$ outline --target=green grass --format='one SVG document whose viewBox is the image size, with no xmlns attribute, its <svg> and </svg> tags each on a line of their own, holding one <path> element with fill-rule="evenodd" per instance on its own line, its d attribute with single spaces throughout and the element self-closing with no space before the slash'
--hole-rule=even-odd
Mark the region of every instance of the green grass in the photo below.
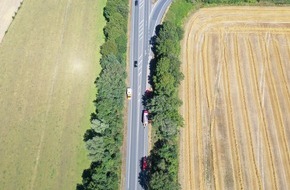
<svg viewBox="0 0 290 190">
<path fill-rule="evenodd" d="M 1 189 L 15 190 L 20 189 L 75 189 L 76 184 L 81 181 L 81 175 L 84 168 L 88 167 L 89 163 L 83 141 L 83 135 L 86 129 L 90 127 L 90 113 L 94 112 L 93 102 L 96 92 L 94 81 L 100 71 L 100 67 L 98 63 L 100 58 L 99 47 L 104 41 L 102 29 L 105 24 L 102 11 L 106 1 L 60 0 L 42 1 L 32 0 L 24 2 L 16 17 L 0 45 L 0 117 L 1 121 L 0 130 L 0 179 Z"/>
<path fill-rule="evenodd" d="M 286 5 L 290 3 L 290 0 L 260 0 L 260 3 L 255 0 L 248 0 L 248 2 L 246 2 L 238 0 L 211 0 L 211 3 L 203 3 L 199 1 L 196 1 L 196 3 L 191 3 L 184 0 L 174 0 L 169 10 L 166 15 L 165 20 L 171 21 L 177 25 L 182 27 L 183 24 L 185 20 L 191 13 L 198 10 L 199 8 L 204 7 L 208 7 L 227 6 L 231 5 L 250 6 L 264 6 L 268 5 L 269 6 L 282 5 Z"/>
<path fill-rule="evenodd" d="M 166 15 L 165 20 L 167 20 L 171 21 L 177 25 L 178 26 L 182 26 L 183 21 L 192 10 L 193 12 L 193 8 L 197 7 L 198 6 L 194 6 L 192 3 L 186 2 L 184 1 L 186 0 L 175 0 L 170 7 L 170 8 Z"/>
</svg>

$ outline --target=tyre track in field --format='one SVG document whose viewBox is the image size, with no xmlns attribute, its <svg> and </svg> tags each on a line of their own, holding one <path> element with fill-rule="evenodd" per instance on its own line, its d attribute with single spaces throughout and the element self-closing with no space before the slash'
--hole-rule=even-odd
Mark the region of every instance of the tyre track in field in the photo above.
<svg viewBox="0 0 290 190">
<path fill-rule="evenodd" d="M 284 70 L 282 64 L 281 55 L 279 50 L 278 47 L 277 41 L 274 41 L 274 50 L 276 55 L 277 53 L 278 57 L 278 64 L 279 76 L 282 76 L 283 86 L 282 88 L 284 92 L 284 96 L 282 97 L 286 97 L 287 101 L 287 105 L 286 106 L 288 110 L 289 114 L 290 112 L 290 95 L 287 81 Z M 289 150 L 288 144 L 286 139 L 287 139 L 285 134 L 286 134 L 284 126 L 282 126 L 283 128 L 281 132 L 281 135 L 283 139 L 283 145 L 286 152 L 287 163 L 290 163 Z M 286 171 L 290 171 L 290 165 L 288 164 L 287 166 L 288 170 Z"/>
<path fill-rule="evenodd" d="M 198 154 L 199 174 L 199 189 L 204 189 L 204 168 L 203 151 L 202 132 L 201 128 L 202 124 L 201 114 L 200 101 L 200 97 L 199 76 L 199 72 L 198 65 L 202 63 L 199 62 L 199 58 L 198 54 L 195 58 L 195 63 L 197 63 L 193 65 L 195 66 L 194 73 L 194 79 L 195 99 L 195 109 L 197 134 L 197 138 Z M 197 43 L 197 49 L 199 49 L 199 45 Z M 201 35 L 197 36 L 200 37 L 200 36 Z M 197 39 L 196 43 L 198 41 Z"/>
<path fill-rule="evenodd" d="M 223 71 L 224 75 L 223 79 L 224 85 L 225 96 L 227 100 L 227 108 L 228 124 L 228 129 L 230 132 L 232 136 L 230 139 L 231 148 L 233 159 L 232 158 L 234 165 L 233 163 L 234 170 L 235 176 L 236 174 L 235 181 L 237 178 L 238 182 L 238 188 L 235 189 L 244 189 L 243 182 L 240 157 L 238 149 L 238 145 L 237 141 L 236 136 L 235 126 L 233 120 L 233 112 L 231 96 L 229 80 L 228 63 L 226 56 L 226 49 L 223 45 L 221 49 L 223 55 L 222 57 L 224 61 Z M 222 32 L 220 32 L 221 37 L 220 38 L 223 44 L 224 40 Z"/>
<path fill-rule="evenodd" d="M 254 86 L 254 92 L 256 101 L 254 102 L 258 102 L 257 105 L 259 112 L 258 117 L 259 115 L 259 123 L 262 123 L 258 126 L 260 127 L 261 125 L 265 127 L 267 127 L 265 119 L 265 114 L 262 107 L 262 101 L 260 97 L 259 96 L 259 87 L 258 81 L 256 64 L 257 62 L 253 53 L 253 49 L 251 44 L 248 38 L 246 40 L 247 50 L 248 48 L 250 56 L 249 56 L 251 60 L 248 62 L 250 62 L 251 72 L 251 76 Z M 263 136 L 264 142 L 266 138 L 265 131 L 263 131 L 264 137 Z M 269 154 L 267 154 L 268 156 L 267 160 L 269 163 L 269 158 L 271 162 L 271 158 Z M 262 148 L 258 147 L 259 150 Z M 263 173 L 263 169 L 262 167 L 262 171 Z M 263 130 L 258 130 L 261 131 Z M 263 183 L 264 185 L 264 180 Z M 267 144 L 267 141 L 266 142 Z M 263 189 L 263 186 L 262 187 Z"/>
<path fill-rule="evenodd" d="M 187 141 L 189 148 L 188 147 L 189 163 L 189 171 L 190 175 L 189 177 L 190 181 L 189 183 L 190 189 L 194 189 L 195 185 L 195 178 L 193 172 L 196 171 L 192 169 L 193 167 L 192 162 L 193 158 L 192 153 L 194 153 L 194 150 L 192 144 L 190 140 L 191 139 L 195 138 L 197 142 L 198 161 L 197 160 L 198 166 L 198 170 L 201 171 L 202 169 L 200 164 L 200 160 L 202 157 L 200 153 L 200 149 L 202 148 L 199 143 L 202 139 L 198 136 L 190 138 L 194 135 L 192 131 L 194 126 L 191 126 L 190 121 L 190 119 L 189 119 L 192 114 L 190 107 L 188 107 L 187 112 L 188 116 L 187 121 L 188 122 Z M 195 73 L 198 70 L 194 67 L 196 66 L 197 58 L 193 59 L 192 59 L 191 55 L 192 56 L 191 52 L 195 52 L 194 51 L 190 45 L 192 41 L 198 41 L 197 36 L 199 37 L 201 35 L 197 35 L 193 36 L 192 34 L 194 30 L 195 32 L 195 26 L 194 28 L 195 22 L 199 19 L 199 15 L 195 15 L 197 16 L 193 19 L 191 19 L 188 25 L 189 31 L 186 40 L 186 47 L 187 45 L 186 54 L 187 62 L 188 64 L 192 64 L 193 70 L 194 68 L 194 79 L 197 78 L 197 73 Z M 196 123 L 197 135 L 200 135 L 200 132 L 199 123 L 201 123 L 200 118 L 197 113 L 201 113 L 197 109 L 198 105 L 196 104 L 200 103 L 196 101 L 198 85 L 197 80 L 193 80 L 195 81 L 193 87 L 194 87 L 195 99 L 194 97 L 195 110 L 196 122 L 191 123 L 193 124 Z M 187 85 L 187 97 L 188 105 L 191 103 L 188 103 L 192 100 L 189 98 L 193 96 L 192 95 L 190 91 L 190 81 L 192 74 L 190 73 L 191 69 L 187 69 L 187 76 L 188 80 Z M 203 173 L 199 171 L 199 182 L 204 182 L 201 179 Z M 197 183 L 200 188 L 200 183 L 197 182 Z M 199 33 L 200 29 L 196 31 Z M 190 60 L 194 60 L 190 62 L 189 63 Z M 194 36 L 194 40 L 192 39 Z"/>
<path fill-rule="evenodd" d="M 289 163 L 289 152 L 286 140 L 285 133 L 284 125 L 282 115 L 282 111 L 279 103 L 279 99 L 276 86 L 274 82 L 273 83 L 273 79 L 271 76 L 271 82 L 274 87 L 275 100 L 279 114 L 279 120 L 281 121 L 282 125 L 278 127 L 278 136 L 276 130 L 275 133 L 278 138 L 276 138 L 278 142 L 279 145 L 278 150 L 281 156 L 279 157 L 281 160 L 281 164 L 284 165 L 283 163 Z M 285 81 L 284 74 L 281 63 L 281 56 L 279 51 L 275 40 L 271 40 L 273 41 L 272 45 L 275 53 L 275 55 L 279 55 L 274 57 L 279 59 L 274 63 L 278 62 L 278 66 L 276 67 L 279 74 L 278 73 L 279 78 L 280 76 L 279 81 L 283 81 L 282 89 L 283 93 L 283 97 L 285 97 L 288 104 L 287 103 L 287 107 L 289 112 L 289 97 L 287 97 L 287 93 L 285 96 L 285 86 L 287 86 L 287 82 Z M 286 173 L 284 167 L 283 170 L 283 175 L 285 184 L 287 187 L 287 180 Z M 281 152 L 280 145 L 278 139 L 281 139 L 282 141 L 282 150 Z M 287 171 L 290 171 L 289 168 L 289 164 L 286 164 L 286 165 Z M 269 62 L 267 62 L 269 67 L 270 68 Z M 282 161 L 286 159 L 286 162 L 284 162 Z M 281 78 L 282 76 L 282 80 Z"/>
<path fill-rule="evenodd" d="M 236 33 L 234 36 L 234 54 L 237 65 L 235 66 L 236 70 L 236 74 L 239 85 L 238 90 L 239 88 L 239 95 L 242 99 L 243 111 L 243 117 L 246 122 L 246 132 L 247 130 L 246 137 L 247 135 L 247 140 L 250 144 L 250 148 L 249 146 L 250 151 L 250 155 L 251 163 L 253 164 L 254 170 L 255 175 L 258 182 L 259 189 L 261 189 L 261 180 L 260 175 L 258 171 L 253 148 L 252 136 L 250 128 L 249 116 L 248 111 L 248 107 L 245 95 L 245 91 L 243 82 L 242 77 L 241 67 L 239 57 L 239 49 L 237 35 Z"/>
<path fill-rule="evenodd" d="M 282 76 L 283 85 L 282 90 L 283 88 L 284 93 L 283 97 L 286 97 L 287 101 L 287 105 L 286 107 L 290 112 L 290 94 L 288 85 L 285 73 L 282 65 L 282 61 L 281 57 L 282 57 L 278 47 L 279 47 L 276 40 L 274 42 L 274 50 L 276 55 L 278 55 L 278 67 L 279 75 L 277 76 Z M 287 139 L 285 135 L 285 130 L 284 125 L 280 135 L 282 136 L 283 142 L 284 147 L 286 151 L 287 152 L 289 153 L 289 148 L 286 142 L 287 140 L 285 139 Z M 290 163 L 290 161 L 289 154 L 287 154 L 287 163 Z M 289 169 L 288 171 L 290 171 L 289 165 L 287 165 Z"/>
<path fill-rule="evenodd" d="M 200 36 L 200 34 L 203 30 L 204 28 L 208 27 L 206 22 L 200 27 L 196 31 L 194 25 L 195 25 L 197 21 L 201 19 L 201 15 L 197 15 L 189 21 L 188 25 L 189 31 L 187 35 L 185 40 L 186 42 L 186 59 L 187 57 L 186 63 L 189 64 L 189 60 L 191 60 L 190 53 L 189 53 L 191 48 L 189 45 L 192 41 L 196 42 L 199 40 L 196 40 L 196 36 Z M 187 140 L 188 146 L 189 164 L 189 185 L 190 189 L 194 189 L 194 182 L 195 180 L 192 168 L 192 164 L 191 162 L 194 158 L 191 156 L 193 149 L 190 141 L 192 133 L 193 133 L 190 124 L 190 120 L 189 118 L 191 114 L 191 110 L 188 106 L 187 111 L 188 116 L 187 119 L 188 126 L 187 129 Z M 186 90 L 187 96 L 187 101 L 188 101 L 187 105 L 189 105 L 191 95 L 190 92 L 190 86 L 189 88 L 190 82 L 190 78 L 191 74 L 189 72 L 188 65 L 186 70 L 188 80 L 186 88 L 188 89 Z M 199 34 L 199 35 L 195 35 L 195 40 L 191 40 L 191 37 L 193 37 L 193 31 L 195 31 Z M 195 94 L 195 98 L 196 98 L 197 91 L 196 84 L 196 79 L 194 85 Z M 199 156 L 199 161 L 198 159 L 199 170 L 203 170 L 200 167 L 200 158 L 204 158 L 202 157 L 204 156 L 200 157 L 200 153 Z M 200 172 L 199 171 L 200 177 L 200 182 L 203 183 L 203 181 L 201 176 L 204 173 Z M 200 117 L 195 113 L 197 119 L 196 124 L 202 122 L 197 120 L 200 118 Z M 197 104 L 196 99 L 194 99 L 195 101 L 195 109 L 197 113 Z M 200 134 L 200 129 L 201 128 L 197 127 L 198 134 Z M 196 62 L 192 61 L 193 67 L 195 62 L 198 63 L 195 59 L 195 61 Z M 200 147 L 199 143 L 198 144 L 198 152 L 200 151 L 199 147 Z M 196 138 L 198 142 L 201 140 L 197 138 Z M 198 184 L 200 188 L 200 186 L 202 184 Z M 196 77 L 196 74 L 193 75 Z M 195 125 L 198 126 L 200 125 Z"/>
<path fill-rule="evenodd" d="M 196 102 L 195 103 L 196 107 L 195 107 L 197 119 L 197 124 L 196 122 L 197 130 L 197 135 L 198 133 L 197 141 L 202 143 L 197 143 L 198 147 L 202 147 L 203 148 L 203 141 L 202 128 L 201 130 L 202 124 L 202 118 L 200 114 L 201 112 L 200 104 L 200 100 L 199 96 L 197 101 L 196 99 L 197 97 L 197 93 L 201 91 L 201 88 L 198 86 L 200 83 L 197 78 L 194 79 L 196 85 L 195 86 L 195 98 Z M 219 17 L 216 18 L 212 19 L 211 18 L 209 22 L 204 22 L 200 23 L 199 27 L 196 32 L 195 38 L 194 39 L 196 40 L 193 40 L 194 44 L 198 44 L 197 47 L 199 47 L 200 43 L 199 39 L 200 39 L 203 33 L 211 26 L 212 26 L 212 22 L 214 23 L 223 19 Z M 200 182 L 199 187 L 200 189 L 204 189 L 205 183 L 204 185 L 205 179 L 205 171 L 204 173 L 205 167 L 204 157 L 203 153 L 199 153 L 204 149 L 202 149 L 198 148 L 199 166 L 199 180 Z M 208 89 L 209 83 L 208 81 L 207 72 L 206 73 L 204 68 L 202 73 L 207 79 L 205 79 L 206 92 L 206 96 L 207 106 L 210 111 L 210 116 L 213 120 L 215 119 L 212 115 L 214 106 L 211 102 L 210 96 L 211 92 L 210 88 L 208 93 Z M 209 134 L 211 137 L 211 142 L 214 142 L 213 136 L 214 130 L 213 132 L 212 126 L 214 126 L 214 121 L 210 121 L 212 124 L 208 127 L 210 127 Z M 213 160 L 213 165 L 215 161 L 214 156 L 215 158 L 213 151 L 215 151 L 213 143 L 209 143 L 211 148 L 212 149 L 210 153 L 211 153 Z M 199 14 L 191 23 L 191 28 L 196 28 L 192 25 L 196 25 L 195 21 L 196 21 L 198 17 L 201 21 L 204 17 L 199 18 Z M 214 172 L 212 175 L 213 177 L 215 189 L 217 189 L 216 175 Z M 200 62 L 198 57 L 197 56 L 194 62 L 192 63 L 197 64 L 205 63 L 204 61 Z M 202 55 L 201 53 L 202 59 L 206 58 L 207 60 L 207 56 Z M 190 35 L 191 34 L 193 33 L 191 29 Z M 197 77 L 197 74 L 194 74 L 194 76 Z M 214 171 L 215 171 L 214 167 L 215 166 L 212 166 Z M 205 19 L 210 19 L 206 17 L 205 17 Z M 196 55 L 200 56 L 200 53 Z M 204 66 L 208 68 L 208 65 Z M 195 69 L 196 72 L 199 69 Z M 200 78 L 204 78 L 202 77 L 200 76 Z"/>
<path fill-rule="evenodd" d="M 212 84 L 210 83 L 212 79 L 208 79 L 212 76 L 207 74 L 211 71 L 208 70 L 208 60 L 207 53 L 205 52 L 209 52 L 208 47 L 209 47 L 208 38 L 209 37 L 205 37 L 203 42 L 202 53 L 202 62 L 204 65 L 203 74 L 205 82 L 206 90 L 207 88 L 206 93 L 207 101 L 210 114 L 210 124 L 209 128 L 210 140 L 209 145 L 210 143 L 210 152 L 212 160 L 213 177 L 214 183 L 214 189 L 218 189 L 217 190 L 221 189 L 217 182 L 217 179 L 220 179 L 217 168 L 219 167 L 216 165 L 217 159 L 216 154 L 217 156 L 216 150 L 215 137 L 214 133 L 215 129 L 215 113 L 214 115 L 213 110 L 215 107 L 215 100 L 213 104 L 211 102 L 211 98 L 208 98 L 212 96 L 211 88 Z"/>
<path fill-rule="evenodd" d="M 206 51 L 204 51 L 205 46 L 206 48 L 206 50 L 208 50 L 207 48 L 208 46 L 204 44 L 208 41 L 206 41 L 206 37 L 204 37 L 202 44 L 201 52 L 202 56 L 202 62 L 204 67 L 203 68 L 203 78 L 205 82 L 205 86 L 206 96 L 207 106 L 210 110 L 210 114 L 211 116 L 211 112 L 213 108 L 213 106 L 210 99 L 210 95 L 212 94 L 211 89 L 211 85 L 212 84 L 208 85 L 209 81 L 208 70 L 208 65 L 207 61 L 208 63 L 207 56 Z"/>
<path fill-rule="evenodd" d="M 192 168 L 193 166 L 191 161 L 195 158 L 190 154 L 194 153 L 194 150 L 190 140 L 192 135 L 193 133 L 192 131 L 194 126 L 190 126 L 190 121 L 191 111 L 189 107 L 188 106 L 187 112 L 188 116 L 187 121 L 188 124 L 187 133 L 188 153 L 189 157 L 189 189 L 194 189 L 195 185 L 195 179 Z M 188 64 L 192 63 L 192 67 L 195 67 L 195 63 L 197 63 L 196 58 L 194 61 L 190 62 L 188 61 L 192 60 L 190 56 L 190 51 L 194 52 L 190 45 L 192 41 L 199 41 L 197 40 L 196 40 L 196 36 L 200 36 L 196 34 L 194 40 L 192 40 L 193 36 L 192 34 L 195 29 L 194 24 L 195 26 L 195 22 L 199 19 L 199 15 L 197 15 L 192 19 L 191 19 L 188 25 L 189 25 L 189 30 L 186 41 L 186 52 L 187 56 L 186 56 Z M 200 111 L 197 111 L 197 104 L 200 103 L 196 101 L 197 93 L 197 84 L 195 79 L 194 85 L 195 97 L 196 98 L 194 98 L 196 122 L 195 122 L 198 135 L 201 135 L 200 134 L 200 129 L 198 124 L 200 123 L 199 118 L 197 113 L 200 113 Z M 202 170 L 200 162 L 200 158 L 202 158 L 203 154 L 200 154 L 200 150 L 202 147 L 200 149 L 200 140 L 203 140 L 198 136 L 197 137 L 193 137 L 191 138 L 196 138 L 197 143 L 198 160 L 199 180 L 201 183 L 203 182 L 202 177 L 203 173 L 199 171 L 201 171 Z M 190 77 L 192 76 L 189 70 L 191 69 L 187 69 L 187 75 L 188 80 L 187 85 L 187 99 L 188 105 L 191 100 L 190 97 L 191 97 L 190 88 Z M 198 70 L 194 68 L 194 77 L 196 78 L 196 72 Z M 199 189 L 201 184 L 197 182 Z M 201 30 L 197 30 L 198 33 Z"/>
<path fill-rule="evenodd" d="M 195 108 L 197 136 L 198 155 L 199 175 L 199 189 L 205 189 L 205 165 L 203 149 L 203 145 L 202 120 L 202 115 L 201 117 L 202 110 L 200 107 L 200 94 L 201 90 L 200 85 L 201 81 L 199 81 L 199 78 L 202 78 L 201 75 L 204 71 L 200 71 L 200 64 L 204 62 L 199 61 L 204 57 L 199 57 L 203 55 L 197 54 L 193 62 L 194 66 L 197 66 L 194 70 L 194 79 L 195 99 Z M 200 26 L 196 32 L 196 35 L 194 35 L 194 40 L 190 40 L 190 42 L 194 42 L 195 45 L 198 50 L 200 50 L 200 45 L 203 40 L 200 40 L 205 29 L 208 28 L 208 24 L 205 22 Z M 190 34 L 193 34 L 193 29 L 195 29 L 194 25 L 196 25 L 196 19 L 194 19 L 194 20 L 191 24 L 191 29 Z M 209 107 L 209 105 L 208 94 L 207 97 L 207 107 Z M 203 18 L 198 18 L 200 19 L 204 18 L 202 17 Z M 207 90 L 206 93 L 207 94 Z"/>
<path fill-rule="evenodd" d="M 270 53 L 267 50 L 266 43 L 262 37 L 262 40 L 259 36 L 258 41 L 262 53 L 263 55 L 265 51 L 266 53 L 266 55 L 261 56 L 266 60 L 263 61 L 264 63 L 267 62 L 265 66 L 265 77 L 269 86 L 270 89 L 273 89 L 273 85 L 269 79 L 271 76 L 269 73 L 269 65 L 268 67 L 269 58 L 267 54 L 267 53 Z M 272 178 L 274 181 L 275 190 L 276 189 L 278 189 L 276 172 L 274 171 L 276 170 L 275 168 L 273 156 L 270 143 L 268 131 L 266 127 L 265 128 L 264 130 L 266 134 L 267 146 L 270 155 L 271 161 L 271 168 Z M 274 99 L 273 96 L 273 91 L 271 90 L 269 90 L 269 94 L 272 104 L 272 108 L 273 106 L 275 110 L 273 110 L 274 117 L 276 121 L 276 124 L 281 125 L 281 121 L 278 120 L 277 115 L 275 111 L 277 109 L 275 106 L 277 106 L 273 103 Z M 261 41 L 263 41 L 263 44 L 265 45 L 262 45 Z"/>
</svg>

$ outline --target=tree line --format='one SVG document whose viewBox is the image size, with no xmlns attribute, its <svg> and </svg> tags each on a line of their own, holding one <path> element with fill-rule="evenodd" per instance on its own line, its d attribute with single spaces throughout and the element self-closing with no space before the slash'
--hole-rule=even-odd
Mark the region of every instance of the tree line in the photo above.
<svg viewBox="0 0 290 190">
<path fill-rule="evenodd" d="M 84 135 L 84 139 L 88 153 L 88 156 L 91 161 L 90 167 L 84 170 L 82 176 L 82 183 L 77 185 L 76 190 L 114 190 L 118 189 L 120 183 L 121 167 L 121 154 L 120 149 L 123 139 L 123 122 L 124 94 L 126 75 L 127 26 L 128 14 L 128 0 L 107 0 L 103 13 L 106 20 L 106 24 L 103 30 L 105 38 L 105 43 L 100 47 L 100 52 L 102 56 L 100 60 L 100 64 L 102 68 L 100 75 L 95 81 L 97 92 L 95 103 L 96 110 L 91 116 L 91 126 Z"/>
<path fill-rule="evenodd" d="M 148 158 L 149 166 L 149 170 L 147 174 L 148 183 L 146 189 L 157 189 L 155 190 L 164 189 L 171 190 L 180 189 L 180 186 L 178 182 L 178 137 L 179 127 L 183 125 L 183 120 L 179 112 L 179 108 L 182 103 L 178 96 L 178 89 L 181 81 L 184 77 L 180 70 L 180 65 L 181 63 L 179 59 L 180 49 L 180 41 L 183 36 L 183 32 L 182 28 L 169 21 L 166 21 L 160 26 L 155 39 L 154 46 L 154 51 L 155 57 L 153 69 L 151 71 L 151 80 L 153 91 L 153 97 L 146 102 L 146 106 L 149 111 L 151 119 L 152 117 L 154 132 L 154 145 Z"/>
</svg>

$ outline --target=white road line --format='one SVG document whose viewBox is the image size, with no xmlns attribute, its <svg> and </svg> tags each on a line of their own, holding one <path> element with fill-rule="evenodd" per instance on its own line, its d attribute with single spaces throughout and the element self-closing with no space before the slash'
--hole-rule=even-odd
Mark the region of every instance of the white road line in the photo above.
<svg viewBox="0 0 290 190">
<path fill-rule="evenodd" d="M 139 35 L 139 39 L 142 39 L 140 38 L 144 39 L 142 38 L 143 36 L 143 30 L 140 30 L 139 33 L 138 37 Z"/>
<path fill-rule="evenodd" d="M 144 25 L 142 24 L 140 25 L 139 23 L 139 30 L 142 31 L 144 30 Z M 143 21 L 144 21 L 144 20 L 143 19 Z"/>
<path fill-rule="evenodd" d="M 139 108 L 140 103 L 139 105 L 140 100 L 138 100 L 137 113 L 137 126 L 134 127 L 137 127 L 137 131 L 136 136 L 137 134 L 136 141 L 138 145 L 139 139 L 139 126 L 138 126 L 140 118 L 140 106 Z M 135 169 L 135 176 L 138 176 L 138 172 L 139 162 L 138 164 L 139 160 L 137 159 L 136 158 L 135 163 L 137 167 Z M 138 148 L 140 147 L 136 146 L 136 153 L 138 159 Z M 135 187 L 134 189 L 137 189 L 137 186 L 138 180 L 136 180 Z"/>
<path fill-rule="evenodd" d="M 129 136 L 128 134 L 129 138 L 129 146 L 131 146 L 126 148 L 130 149 L 128 151 L 129 156 L 127 166 L 128 164 L 128 176 L 127 187 L 129 187 L 130 179 L 129 181 L 130 177 L 129 178 L 130 174 L 130 167 L 131 163 L 130 165 L 131 155 L 131 148 L 132 136 L 132 132 L 131 134 L 132 130 L 132 124 L 129 124 Z M 132 116 L 132 103 L 128 103 L 130 104 L 130 115 Z M 132 122 L 132 117 L 131 119 Z"/>
<path fill-rule="evenodd" d="M 144 19 L 140 21 L 139 26 L 140 28 L 140 24 L 141 26 L 144 22 Z"/>
<path fill-rule="evenodd" d="M 140 1 L 139 6 L 141 9 L 143 7 L 144 3 L 144 1 Z"/>
</svg>

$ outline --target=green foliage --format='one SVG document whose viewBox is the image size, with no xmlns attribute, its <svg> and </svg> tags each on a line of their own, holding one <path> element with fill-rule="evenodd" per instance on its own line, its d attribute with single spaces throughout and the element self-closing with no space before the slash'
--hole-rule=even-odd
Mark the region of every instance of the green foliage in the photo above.
<svg viewBox="0 0 290 190">
<path fill-rule="evenodd" d="M 108 129 L 109 126 L 106 124 L 96 119 L 95 118 L 92 122 L 91 131 L 94 132 L 90 134 L 93 134 L 90 138 L 86 140 L 86 146 L 89 153 L 89 155 L 88 155 L 91 160 L 94 161 L 102 160 L 104 155 L 105 150 L 105 146 L 104 141 L 106 137 L 106 135 L 105 130 Z"/>
<path fill-rule="evenodd" d="M 124 0 L 108 0 L 107 3 L 106 7 L 104 9 L 104 17 L 106 18 L 107 22 L 106 26 L 104 28 L 104 34 L 106 38 L 106 41 L 101 48 L 101 53 L 103 56 L 107 56 L 111 53 L 115 55 L 120 62 L 124 62 L 122 61 L 126 59 L 127 39 L 127 35 L 126 37 L 127 31 L 128 9 L 128 2 Z"/>
<path fill-rule="evenodd" d="M 116 41 L 110 40 L 106 41 L 101 47 L 101 50 L 100 51 L 103 57 L 104 56 L 108 56 L 110 54 L 117 54 L 117 48 L 118 48 L 115 42 Z"/>
<path fill-rule="evenodd" d="M 120 13 L 125 20 L 127 19 L 128 15 L 128 2 L 124 0 L 108 0 L 107 3 L 106 7 L 104 9 L 104 16 L 108 22 L 111 21 L 112 17 L 113 17 L 112 14 L 116 13 Z"/>
<path fill-rule="evenodd" d="M 117 125 L 122 117 L 124 97 L 124 90 L 126 87 L 125 83 L 126 73 L 124 65 L 120 64 L 119 62 L 113 54 L 109 55 L 101 60 L 102 61 L 101 65 L 103 66 L 103 69 L 98 80 L 97 79 L 96 83 L 98 90 L 98 95 L 96 101 L 96 109 L 97 115 L 99 119 L 106 122 L 110 120 L 110 124 Z M 104 61 L 106 64 L 103 63 Z"/>
<path fill-rule="evenodd" d="M 147 108 L 149 109 L 150 115 L 153 121 L 153 127 L 156 128 L 155 135 L 158 140 L 155 144 L 149 158 L 150 162 L 149 183 L 149 189 L 180 189 L 180 186 L 178 182 L 178 160 L 176 140 L 178 133 L 179 127 L 183 125 L 183 120 L 178 111 L 182 103 L 178 96 L 178 88 L 181 81 L 184 77 L 180 70 L 180 66 L 181 62 L 179 60 L 180 46 L 179 42 L 182 38 L 183 34 L 183 30 L 171 22 L 165 21 L 161 27 L 157 35 L 156 42 L 156 68 L 152 77 L 154 93 L 152 98 L 147 103 Z"/>
<path fill-rule="evenodd" d="M 193 8 L 195 8 L 197 3 L 193 4 L 192 1 L 197 2 L 199 1 L 191 0 L 174 0 L 174 1 L 170 7 L 170 8 L 167 14 L 165 19 L 166 21 L 170 21 L 176 25 L 174 26 L 178 26 L 180 27 L 182 26 L 182 22 L 185 17 L 186 19 L 186 17 Z"/>
<path fill-rule="evenodd" d="M 120 146 L 122 145 L 123 131 L 124 90 L 126 87 L 125 82 L 126 76 L 125 63 L 127 44 L 127 32 L 128 2 L 124 0 L 108 0 L 104 12 L 107 23 L 103 30 L 105 37 L 105 42 L 101 47 L 101 51 L 102 57 L 100 61 L 102 69 L 99 77 L 96 81 L 96 86 L 98 90 L 98 93 L 95 101 L 96 113 L 92 114 L 94 117 L 92 120 L 91 128 L 85 133 L 84 138 L 88 152 L 88 156 L 92 161 L 90 168 L 84 170 L 82 184 L 77 185 L 77 190 L 91 190 L 96 189 L 113 190 L 118 189 L 120 177 L 121 156 L 120 151 Z"/>
<path fill-rule="evenodd" d="M 180 50 L 180 45 L 178 44 L 180 40 L 181 40 L 183 35 L 183 31 L 182 28 L 178 27 L 176 27 L 172 22 L 166 21 L 168 22 L 164 22 L 160 30 L 156 40 L 156 46 L 158 55 L 168 56 L 171 55 L 177 57 L 178 57 Z"/>
<path fill-rule="evenodd" d="M 93 162 L 90 167 L 90 168 L 84 171 L 83 174 L 83 184 L 77 186 L 77 189 L 80 190 L 113 190 L 118 189 L 118 183 L 114 180 L 118 179 L 118 172 L 117 174 L 115 169 L 117 169 L 118 168 L 114 166 L 114 164 L 111 165 L 104 162 Z"/>
<path fill-rule="evenodd" d="M 155 144 L 154 147 L 151 151 L 151 154 L 149 158 L 150 166 L 150 172 L 149 189 L 170 189 L 175 190 L 180 189 L 180 185 L 178 183 L 178 162 L 177 157 L 178 159 L 176 144 L 177 144 L 175 140 L 171 141 L 165 140 L 166 139 L 162 140 L 158 140 Z"/>
</svg>

